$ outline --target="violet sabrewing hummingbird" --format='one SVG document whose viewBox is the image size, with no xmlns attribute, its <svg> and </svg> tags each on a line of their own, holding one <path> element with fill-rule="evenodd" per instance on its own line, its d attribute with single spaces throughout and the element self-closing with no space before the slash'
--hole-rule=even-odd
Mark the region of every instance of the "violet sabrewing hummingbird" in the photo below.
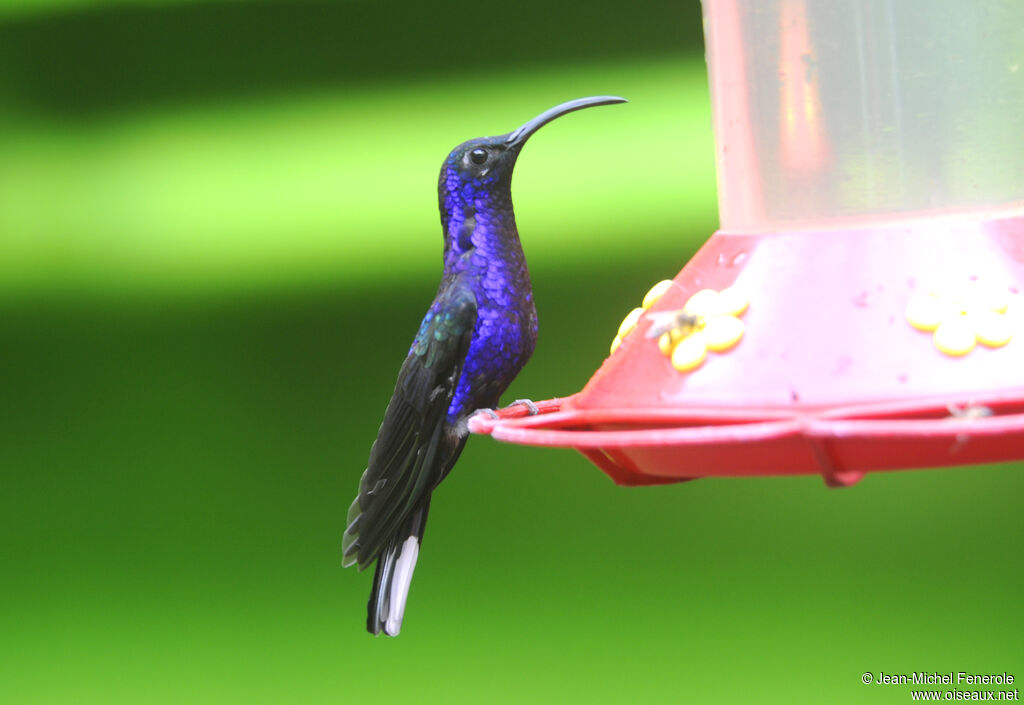
<svg viewBox="0 0 1024 705">
<path fill-rule="evenodd" d="M 508 134 L 470 140 L 457 146 L 442 164 L 438 186 L 439 206 L 444 237 L 443 278 L 404 362 L 354 500 L 349 509 L 343 540 L 343 566 L 358 565 L 360 571 L 377 561 L 368 607 L 367 628 L 370 633 L 397 636 L 401 628 L 408 591 L 424 531 L 432 492 L 452 469 L 468 438 L 467 419 L 476 411 L 493 407 L 533 353 L 537 335 L 537 316 L 528 272 L 515 221 L 511 196 L 511 176 L 522 146 L 540 127 L 567 113 L 588 107 L 626 102 L 622 97 L 602 96 L 577 99 L 551 108 Z"/>
</svg>

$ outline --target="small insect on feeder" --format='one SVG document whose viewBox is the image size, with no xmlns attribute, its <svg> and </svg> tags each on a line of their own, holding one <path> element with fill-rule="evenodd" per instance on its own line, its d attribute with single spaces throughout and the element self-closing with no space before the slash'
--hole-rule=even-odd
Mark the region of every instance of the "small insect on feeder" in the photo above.
<svg viewBox="0 0 1024 705">
<path fill-rule="evenodd" d="M 716 140 L 721 227 L 672 281 L 659 282 L 638 304 L 615 333 L 611 354 L 580 393 L 536 404 L 540 413 L 530 417 L 522 404 L 471 419 L 470 429 L 512 443 L 577 448 L 621 485 L 658 484 L 697 477 L 821 473 L 830 485 L 851 485 L 867 472 L 1024 459 L 1024 4 L 1016 0 L 824 3 L 801 0 L 703 0 L 705 31 Z"/>
</svg>

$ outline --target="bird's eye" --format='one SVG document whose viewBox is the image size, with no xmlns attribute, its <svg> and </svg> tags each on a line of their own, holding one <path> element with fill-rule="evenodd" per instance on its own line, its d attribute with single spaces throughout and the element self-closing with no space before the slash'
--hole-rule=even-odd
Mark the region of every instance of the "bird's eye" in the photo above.
<svg viewBox="0 0 1024 705">
<path fill-rule="evenodd" d="M 482 164 L 488 159 L 488 155 L 485 149 L 478 148 L 471 151 L 469 156 L 472 162 L 478 165 Z"/>
</svg>

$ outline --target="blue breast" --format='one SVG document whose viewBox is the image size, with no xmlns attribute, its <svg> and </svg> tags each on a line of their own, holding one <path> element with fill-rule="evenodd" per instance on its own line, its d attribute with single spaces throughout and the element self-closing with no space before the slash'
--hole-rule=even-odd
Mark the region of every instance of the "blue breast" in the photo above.
<svg viewBox="0 0 1024 705">
<path fill-rule="evenodd" d="M 476 299 L 478 311 L 477 320 L 460 379 L 447 413 L 450 421 L 454 422 L 478 409 L 497 406 L 501 395 L 532 355 L 537 338 L 537 319 L 529 275 L 521 246 L 507 189 L 491 190 L 487 185 L 474 181 L 451 183 L 443 176 L 448 187 L 441 202 L 445 230 L 445 279 L 453 285 L 469 287 Z"/>
</svg>

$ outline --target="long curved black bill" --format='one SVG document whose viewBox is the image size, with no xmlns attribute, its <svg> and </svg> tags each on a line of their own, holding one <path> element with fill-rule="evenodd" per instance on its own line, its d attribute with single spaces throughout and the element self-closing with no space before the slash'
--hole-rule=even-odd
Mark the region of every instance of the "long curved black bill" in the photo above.
<svg viewBox="0 0 1024 705">
<path fill-rule="evenodd" d="M 590 107 L 628 102 L 625 98 L 614 96 L 592 96 L 569 101 L 554 107 L 542 113 L 509 134 L 505 140 L 506 146 L 521 146 L 533 133 L 546 124 L 559 117 L 574 111 Z"/>
</svg>

